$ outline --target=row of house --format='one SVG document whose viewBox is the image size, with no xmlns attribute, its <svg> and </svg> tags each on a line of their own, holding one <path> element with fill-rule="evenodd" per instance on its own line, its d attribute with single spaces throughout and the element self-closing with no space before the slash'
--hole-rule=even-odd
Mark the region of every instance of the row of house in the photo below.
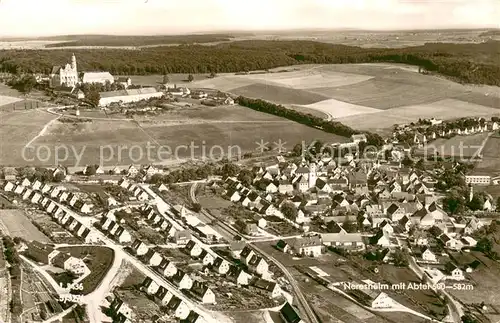
<svg viewBox="0 0 500 323">
<path fill-rule="evenodd" d="M 96 243 L 100 241 L 99 236 L 79 221 L 69 212 L 56 201 L 52 200 L 50 196 L 47 194 L 44 196 L 40 195 L 40 197 L 35 199 L 31 198 L 30 203 L 37 204 L 40 209 L 51 215 L 52 219 L 67 229 L 76 236 L 82 239 L 87 243 Z M 30 189 L 18 184 L 13 190 L 14 193 L 21 192 L 20 194 L 24 194 L 22 192 Z M 10 182 L 7 182 L 3 189 L 5 189 Z M 32 194 L 38 194 L 35 190 Z"/>
<path fill-rule="evenodd" d="M 120 225 L 111 217 L 103 216 L 100 221 L 98 227 L 105 233 L 121 244 L 131 243 L 132 237 L 130 233 L 124 227 Z"/>
<path fill-rule="evenodd" d="M 123 188 L 126 189 L 133 194 L 138 201 L 145 201 L 149 199 L 150 199 L 150 195 L 140 186 L 132 183 L 128 180 L 124 178 L 118 182 L 118 185 Z"/>
<path fill-rule="evenodd" d="M 72 192 L 68 192 L 64 186 L 52 186 L 46 183 L 43 183 L 37 180 L 32 183 L 25 177 L 20 183 L 14 183 L 7 181 L 4 185 L 3 189 L 7 192 L 13 192 L 18 195 L 22 196 L 23 200 L 28 200 L 34 204 L 38 203 L 41 198 L 45 195 L 57 200 L 61 203 L 66 203 L 74 210 L 88 215 L 92 209 L 92 205 L 84 201 L 79 194 Z"/>
<path fill-rule="evenodd" d="M 161 286 L 158 291 L 154 296 L 155 300 L 162 304 L 176 319 L 182 320 L 182 322 L 197 323 L 206 323 L 206 321 L 200 314 L 193 310 L 190 310 L 188 306 L 179 298 L 171 294 L 168 290 Z M 116 322 L 125 323 L 132 323 L 135 319 L 132 309 L 116 294 L 110 305 L 110 312 Z"/>
</svg>

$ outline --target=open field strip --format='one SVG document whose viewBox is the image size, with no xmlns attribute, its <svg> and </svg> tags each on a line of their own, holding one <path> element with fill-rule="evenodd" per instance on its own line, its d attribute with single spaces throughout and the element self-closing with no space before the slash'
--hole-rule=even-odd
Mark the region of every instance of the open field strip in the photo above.
<svg viewBox="0 0 500 323">
<path fill-rule="evenodd" d="M 21 101 L 24 100 L 21 98 L 8 96 L 2 95 L 0 95 L 0 107 L 6 105 Z"/>
<path fill-rule="evenodd" d="M 317 110 L 324 113 L 329 116 L 329 119 L 333 119 L 351 116 L 353 115 L 366 114 L 381 112 L 381 110 L 352 104 L 345 102 L 332 99 L 322 101 L 304 106 L 305 108 Z"/>
<path fill-rule="evenodd" d="M 0 221 L 3 227 L 8 231 L 7 234 L 13 237 L 20 237 L 24 239 L 29 241 L 34 240 L 41 242 L 49 243 L 50 239 L 37 229 L 26 216 L 23 211 L 15 209 L 11 209 L 7 210 L 0 210 Z"/>
<path fill-rule="evenodd" d="M 16 165 L 17 163 L 26 164 L 26 162 L 22 157 L 22 153 L 24 146 L 37 135 L 44 126 L 54 118 L 54 116 L 42 111 L 34 110 L 28 110 L 26 111 L 22 111 L 6 112 L 0 113 L 0 164 L 7 165 Z"/>
<path fill-rule="evenodd" d="M 483 157 L 481 161 L 475 165 L 477 169 L 491 170 L 500 173 L 500 135 L 493 135 L 488 138 L 488 140 L 482 152 Z"/>
<path fill-rule="evenodd" d="M 362 75 L 350 73 L 336 72 L 328 72 L 321 69 L 321 65 L 320 67 L 306 70 L 278 73 L 253 74 L 242 76 L 237 76 L 240 78 L 252 79 L 260 83 L 276 83 L 279 85 L 289 87 L 296 89 L 305 89 L 323 87 L 331 87 L 344 86 L 354 84 L 368 80 L 372 78 L 372 76 Z"/>
<path fill-rule="evenodd" d="M 446 99 L 433 103 L 395 108 L 388 111 L 382 111 L 374 113 L 350 116 L 343 118 L 339 118 L 339 121 L 355 128 L 365 130 L 378 130 L 391 128 L 394 124 L 398 124 L 414 122 L 421 118 L 431 118 L 454 119 L 463 117 L 482 116 L 486 117 L 489 116 L 500 115 L 500 110 L 462 101 L 453 99 Z"/>
<path fill-rule="evenodd" d="M 429 143 L 425 147 L 428 156 L 433 156 L 434 152 L 438 152 L 440 156 L 450 156 L 467 159 L 472 158 L 476 158 L 488 138 L 489 133 L 480 133 L 468 136 L 456 136 L 449 139 L 440 138 Z M 423 149 L 418 149 L 416 153 L 423 152 Z"/>
</svg>

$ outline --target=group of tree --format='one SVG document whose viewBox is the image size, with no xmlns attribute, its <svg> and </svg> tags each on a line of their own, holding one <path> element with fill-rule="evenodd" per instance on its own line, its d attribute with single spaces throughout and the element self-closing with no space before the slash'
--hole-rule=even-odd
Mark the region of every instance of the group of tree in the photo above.
<svg viewBox="0 0 500 323">
<path fill-rule="evenodd" d="M 497 62 L 499 41 L 492 41 L 476 44 L 428 43 L 424 45 L 402 48 L 367 48 L 330 44 L 312 41 L 278 41 L 251 40 L 219 44 L 214 46 L 192 45 L 149 47 L 138 50 L 97 49 L 89 50 L 70 49 L 72 51 L 61 49 L 47 50 L 0 50 L 0 71 L 17 74 L 24 73 L 50 73 L 52 66 L 64 64 L 73 50 L 79 61 L 79 69 L 84 70 L 105 70 L 117 75 L 142 75 L 176 73 L 217 73 L 272 69 L 277 67 L 301 64 L 336 64 L 381 62 L 402 63 L 418 66 L 431 73 L 438 73 L 464 83 L 500 85 L 500 67 Z"/>
<path fill-rule="evenodd" d="M 298 210 L 296 206 L 292 203 L 290 202 L 286 202 L 285 204 L 284 202 L 280 208 L 280 210 L 285 217 L 286 218 L 292 221 L 296 221 L 294 220 L 296 219 L 298 214 Z"/>
<path fill-rule="evenodd" d="M 154 174 L 149 180 L 150 183 L 157 184 L 161 183 L 170 184 L 204 179 L 210 176 L 215 175 L 224 177 L 231 177 L 236 176 L 240 173 L 241 169 L 238 165 L 226 161 L 222 161 L 216 164 L 214 163 L 207 163 L 200 166 L 194 166 L 173 170 L 164 174 Z"/>
<path fill-rule="evenodd" d="M 100 92 L 101 93 L 105 87 L 106 86 L 100 83 L 83 83 L 80 87 L 80 88 L 83 92 L 85 96 L 84 100 L 94 107 L 97 107 L 101 98 Z M 109 82 L 106 84 L 110 84 Z"/>
<path fill-rule="evenodd" d="M 241 96 L 236 99 L 238 104 L 260 112 L 262 112 L 274 115 L 293 121 L 330 133 L 332 133 L 340 136 L 349 137 L 355 134 L 359 134 L 360 132 L 352 128 L 337 121 L 328 120 L 310 114 L 287 108 L 281 105 L 276 104 L 259 99 L 254 99 Z M 380 135 L 373 133 L 365 132 L 367 139 L 367 145 L 370 145 L 379 147 L 384 143 L 383 139 Z"/>
<path fill-rule="evenodd" d="M 6 84 L 17 90 L 24 93 L 28 93 L 32 91 L 35 86 L 37 85 L 37 81 L 35 77 L 31 74 L 24 74 L 26 75 L 17 76 L 10 79 Z"/>
<path fill-rule="evenodd" d="M 33 182 L 33 181 L 37 180 L 41 182 L 60 182 L 64 180 L 65 176 L 63 172 L 56 172 L 54 176 L 54 171 L 46 168 L 40 167 L 21 167 L 16 169 L 18 175 L 23 178 L 26 178 Z"/>
</svg>

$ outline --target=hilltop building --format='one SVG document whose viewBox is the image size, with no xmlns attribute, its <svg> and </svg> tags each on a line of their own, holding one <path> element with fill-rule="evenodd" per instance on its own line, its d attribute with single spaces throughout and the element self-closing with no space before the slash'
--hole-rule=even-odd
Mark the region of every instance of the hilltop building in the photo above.
<svg viewBox="0 0 500 323">
<path fill-rule="evenodd" d="M 75 55 L 73 54 L 71 58 L 71 63 L 69 63 L 64 66 L 55 66 L 53 67 L 49 76 L 49 86 L 53 88 L 60 87 L 72 88 L 81 83 L 99 83 L 104 84 L 107 82 L 114 83 L 114 77 L 108 72 L 86 72 L 78 73 L 77 62 Z"/>
<path fill-rule="evenodd" d="M 71 64 L 67 63 L 64 67 L 58 66 L 53 66 L 52 70 L 49 76 L 49 87 L 73 87 L 77 85 L 79 81 L 77 67 L 77 63 L 75 55 L 73 53 L 71 60 Z"/>
</svg>

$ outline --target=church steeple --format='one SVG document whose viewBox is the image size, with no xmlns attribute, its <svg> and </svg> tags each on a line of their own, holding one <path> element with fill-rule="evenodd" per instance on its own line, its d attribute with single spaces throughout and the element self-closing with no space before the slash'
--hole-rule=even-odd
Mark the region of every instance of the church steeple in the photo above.
<svg viewBox="0 0 500 323">
<path fill-rule="evenodd" d="M 71 60 L 71 65 L 72 69 L 76 70 L 77 69 L 77 65 L 76 58 L 74 54 L 73 52 Z"/>
</svg>

